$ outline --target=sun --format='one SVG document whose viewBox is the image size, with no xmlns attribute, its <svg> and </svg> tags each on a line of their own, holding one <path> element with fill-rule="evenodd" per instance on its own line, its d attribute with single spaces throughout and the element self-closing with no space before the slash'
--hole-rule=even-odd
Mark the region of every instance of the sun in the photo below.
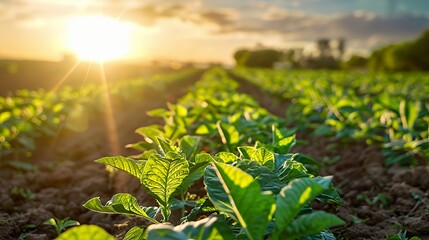
<svg viewBox="0 0 429 240">
<path fill-rule="evenodd" d="M 133 27 L 130 23 L 123 22 L 104 16 L 80 16 L 71 18 L 68 23 L 68 47 L 82 60 L 96 61 L 101 62 L 119 59 L 124 57 L 129 53 L 130 49 Z"/>
</svg>

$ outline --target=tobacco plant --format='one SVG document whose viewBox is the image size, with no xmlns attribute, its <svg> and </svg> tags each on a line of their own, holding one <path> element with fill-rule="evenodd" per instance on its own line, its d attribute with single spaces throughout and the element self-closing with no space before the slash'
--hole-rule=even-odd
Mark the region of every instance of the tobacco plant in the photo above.
<svg viewBox="0 0 429 240">
<path fill-rule="evenodd" d="M 258 239 L 294 239 L 306 236 L 313 239 L 333 236 L 326 228 L 343 224 L 343 221 L 334 215 L 321 211 L 313 211 L 309 204 L 313 200 L 340 202 L 339 198 L 331 184 L 331 178 L 315 177 L 309 173 L 302 163 L 296 160 L 299 154 L 277 154 L 262 147 L 240 147 L 240 156 L 227 152 L 220 152 L 214 155 L 199 152 L 198 137 L 187 136 L 175 143 L 169 140 L 157 138 L 154 149 L 142 154 L 138 159 L 134 159 L 120 156 L 103 158 L 96 161 L 124 171 L 139 179 L 143 187 L 158 202 L 157 206 L 140 206 L 136 198 L 127 193 L 118 193 L 103 205 L 98 197 L 89 200 L 84 206 L 92 211 L 111 214 L 115 213 L 140 217 L 147 220 L 150 225 L 132 228 L 124 239 L 158 239 L 163 236 L 167 239 L 211 239 L 215 237 L 221 239 Z M 193 201 L 183 199 L 189 187 L 196 181 L 202 179 L 208 193 Z M 194 206 L 190 211 L 182 211 L 181 225 L 175 227 L 168 223 L 174 206 Z M 204 218 L 195 222 L 199 218 Z"/>
</svg>

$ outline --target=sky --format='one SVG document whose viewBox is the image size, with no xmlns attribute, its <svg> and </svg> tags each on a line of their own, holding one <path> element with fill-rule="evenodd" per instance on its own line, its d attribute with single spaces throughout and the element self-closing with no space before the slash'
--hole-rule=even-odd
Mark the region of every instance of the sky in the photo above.
<svg viewBox="0 0 429 240">
<path fill-rule="evenodd" d="M 68 41 L 68 22 L 77 16 L 103 15 L 117 19 L 128 24 L 133 30 L 128 54 L 121 57 L 126 60 L 161 60 L 233 63 L 232 55 L 237 49 L 246 47 L 263 46 L 285 49 L 293 47 L 304 47 L 309 50 L 318 38 L 345 39 L 349 53 L 353 52 L 366 53 L 378 47 L 391 43 L 415 38 L 421 32 L 429 27 L 429 0 L 267 0 L 263 1 L 247 0 L 183 0 L 179 1 L 163 0 L 0 0 L 0 58 L 60 60 L 64 53 L 73 52 Z"/>
</svg>

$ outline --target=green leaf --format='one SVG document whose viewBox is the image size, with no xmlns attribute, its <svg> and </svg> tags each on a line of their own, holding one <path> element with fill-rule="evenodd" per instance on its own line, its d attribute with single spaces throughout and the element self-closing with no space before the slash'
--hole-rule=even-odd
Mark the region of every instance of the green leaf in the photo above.
<svg viewBox="0 0 429 240">
<path fill-rule="evenodd" d="M 308 174 L 307 170 L 303 164 L 299 162 L 292 160 L 288 160 L 283 163 L 282 167 L 278 170 L 278 175 L 280 179 L 284 182 L 288 182 L 294 179 L 302 177 L 308 177 L 312 175 Z"/>
<path fill-rule="evenodd" d="M 144 237 L 145 233 L 145 229 L 138 226 L 135 226 L 128 231 L 123 239 L 124 240 L 136 240 L 145 239 Z"/>
<path fill-rule="evenodd" d="M 248 159 L 250 160 L 253 155 L 256 150 L 256 148 L 255 147 L 245 146 L 240 146 L 242 147 L 238 147 L 238 149 L 243 159 Z"/>
<path fill-rule="evenodd" d="M 202 154 L 197 154 L 195 159 L 195 163 L 191 162 L 187 163 L 189 164 L 189 172 L 188 174 L 183 181 L 181 185 L 181 194 L 185 194 L 186 193 L 188 188 L 197 180 L 201 179 L 204 173 L 205 168 L 212 162 L 214 161 L 210 154 L 204 153 L 200 153 Z"/>
<path fill-rule="evenodd" d="M 165 117 L 165 116 L 168 112 L 169 111 L 163 108 L 157 108 L 159 109 L 154 109 L 146 112 L 148 116 L 155 117 Z"/>
<path fill-rule="evenodd" d="M 238 158 L 235 154 L 228 152 L 220 152 L 215 155 L 215 160 L 225 163 L 231 163 L 235 162 Z"/>
<path fill-rule="evenodd" d="M 214 212 L 218 210 L 213 206 L 213 205 L 209 199 L 205 198 L 202 198 L 198 200 L 196 205 L 195 206 L 188 215 L 182 218 L 181 219 L 182 224 L 183 223 L 191 221 L 201 214 Z"/>
<path fill-rule="evenodd" d="M 161 151 L 162 156 L 165 157 L 166 154 L 170 152 L 180 153 L 180 149 L 177 147 L 173 145 L 171 140 L 167 139 L 156 138 L 159 147 Z"/>
<path fill-rule="evenodd" d="M 332 214 L 327 213 L 323 211 L 316 211 L 311 213 L 300 216 L 295 220 L 287 227 L 286 232 L 283 236 L 287 236 L 286 240 L 287 239 L 295 239 L 301 237 L 318 233 L 323 230 L 333 226 L 346 224 L 345 222 L 336 216 Z"/>
<path fill-rule="evenodd" d="M 150 225 L 147 230 L 147 238 L 145 239 L 167 240 L 188 240 L 188 237 L 183 233 L 178 231 L 174 231 L 174 227 L 170 225 L 166 224 L 158 224 L 154 225 Z"/>
<path fill-rule="evenodd" d="M 296 139 L 294 134 L 293 136 L 282 139 L 277 143 L 277 146 L 280 147 L 281 150 L 280 153 L 289 153 L 289 152 L 296 144 Z"/>
<path fill-rule="evenodd" d="M 56 239 L 57 240 L 115 240 L 115 238 L 100 227 L 95 225 L 80 225 L 82 226 L 77 226 L 70 229 L 59 235 Z"/>
<path fill-rule="evenodd" d="M 140 162 L 136 161 L 132 159 L 121 156 L 114 156 L 112 157 L 107 157 L 101 158 L 95 161 L 96 162 L 105 164 L 113 167 L 126 172 L 133 176 L 138 178 L 139 180 L 141 177 L 141 175 L 143 171 L 144 165 Z"/>
<path fill-rule="evenodd" d="M 240 139 L 240 134 L 234 126 L 229 124 L 223 123 L 222 123 L 219 121 L 216 126 L 221 137 L 222 143 L 227 145 L 229 151 L 233 151 L 236 144 L 238 144 Z"/>
<path fill-rule="evenodd" d="M 161 225 L 161 224 L 149 226 L 147 231 L 148 233 L 148 239 L 183 239 L 204 240 L 208 239 L 213 240 L 226 240 L 233 239 L 232 231 L 227 224 L 223 221 L 215 217 L 208 217 L 195 222 L 188 222 L 184 224 L 174 227 L 170 225 Z"/>
<path fill-rule="evenodd" d="M 253 160 L 257 162 L 261 165 L 270 168 L 268 169 L 273 169 L 274 167 L 274 154 L 266 149 L 264 148 L 258 148 L 251 156 L 251 160 Z"/>
<path fill-rule="evenodd" d="M 5 122 L 12 116 L 11 112 L 3 112 L 1 113 L 0 114 L 0 123 L 4 123 Z"/>
<path fill-rule="evenodd" d="M 277 153 L 284 154 L 288 153 L 296 144 L 296 139 L 295 134 L 291 136 L 276 127 L 273 126 L 273 144 L 278 152 L 276 151 Z"/>
<path fill-rule="evenodd" d="M 415 102 L 413 102 L 403 99 L 400 103 L 400 115 L 403 127 L 409 129 L 413 129 L 414 125 L 415 122 L 417 118 L 421 108 L 421 105 L 419 101 Z"/>
<path fill-rule="evenodd" d="M 262 239 L 266 228 L 271 219 L 274 208 L 274 197 L 272 193 L 262 192 L 259 183 L 241 169 L 221 163 L 214 162 L 214 168 L 207 168 L 205 174 L 205 183 L 207 187 L 207 191 L 210 199 L 217 208 L 227 214 L 241 225 L 249 239 Z"/>
<path fill-rule="evenodd" d="M 151 156 L 148 160 L 144 168 L 141 181 L 143 186 L 153 195 L 161 206 L 162 210 L 163 210 L 164 220 L 168 219 L 171 212 L 170 211 L 169 207 L 171 199 L 175 196 L 173 194 L 179 188 L 183 181 L 189 173 L 189 165 L 184 156 L 170 151 L 165 157 L 163 157 L 157 154 Z"/>
<path fill-rule="evenodd" d="M 136 132 L 144 137 L 145 141 L 151 144 L 156 144 L 156 139 L 164 136 L 164 133 L 160 130 L 158 125 L 150 125 L 152 126 L 142 127 L 137 129 Z"/>
<path fill-rule="evenodd" d="M 277 195 L 276 204 L 277 211 L 275 213 L 275 219 L 276 219 L 274 232 L 273 233 L 273 239 L 278 239 L 279 236 L 283 235 L 285 228 L 291 224 L 293 220 L 304 206 L 318 196 L 321 192 L 329 187 L 330 182 L 332 178 L 330 176 L 325 178 L 319 178 L 315 179 L 311 178 L 301 178 L 292 180 L 287 186 L 282 189 L 279 195 Z"/>
<path fill-rule="evenodd" d="M 254 179 L 258 181 L 263 191 L 271 191 L 275 194 L 278 194 L 283 186 L 286 185 L 278 178 L 277 174 L 272 171 L 268 168 L 264 166 L 259 165 L 258 163 L 254 161 L 249 161 L 251 162 L 243 162 L 238 165 L 238 167 L 247 173 L 251 175 Z"/>
<path fill-rule="evenodd" d="M 200 137 L 194 136 L 184 136 L 180 141 L 180 147 L 188 160 L 191 161 L 191 160 L 196 153 L 199 148 Z"/>
<path fill-rule="evenodd" d="M 153 208 L 144 208 L 138 205 L 137 199 L 131 195 L 127 193 L 118 193 L 113 196 L 111 200 L 109 200 L 104 206 L 101 202 L 99 197 L 95 197 L 87 201 L 83 206 L 89 210 L 101 213 L 112 214 L 122 214 L 138 216 L 143 218 L 154 223 L 159 223 L 154 218 L 154 214 Z"/>
<path fill-rule="evenodd" d="M 208 239 L 213 240 L 220 240 L 227 239 L 225 240 L 233 239 L 233 235 L 231 230 L 229 226 L 222 220 L 216 217 L 208 217 L 195 222 L 188 222 L 178 226 L 173 230 L 181 232 L 187 235 L 189 239 L 200 240 L 204 240 Z"/>
</svg>

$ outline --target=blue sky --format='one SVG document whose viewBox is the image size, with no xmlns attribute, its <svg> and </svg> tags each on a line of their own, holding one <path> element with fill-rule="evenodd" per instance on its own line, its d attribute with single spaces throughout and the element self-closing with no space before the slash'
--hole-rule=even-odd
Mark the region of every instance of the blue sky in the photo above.
<svg viewBox="0 0 429 240">
<path fill-rule="evenodd" d="M 283 49 L 293 47 L 304 47 L 309 49 L 317 38 L 346 38 L 348 51 L 366 53 L 376 48 L 391 43 L 415 38 L 418 34 L 429 27 L 429 0 L 268 0 L 264 1 L 248 0 L 162 0 L 83 0 L 79 1 L 69 0 L 0 0 L 0 57 L 59 59 L 64 52 L 69 51 L 66 42 L 65 29 L 67 20 L 76 16 L 100 14 L 115 17 L 121 16 L 121 20 L 134 24 L 136 28 L 132 54 L 127 58 L 138 60 L 167 59 L 182 61 L 213 61 L 232 62 L 232 55 L 239 47 L 252 47 L 259 44 Z"/>
</svg>

